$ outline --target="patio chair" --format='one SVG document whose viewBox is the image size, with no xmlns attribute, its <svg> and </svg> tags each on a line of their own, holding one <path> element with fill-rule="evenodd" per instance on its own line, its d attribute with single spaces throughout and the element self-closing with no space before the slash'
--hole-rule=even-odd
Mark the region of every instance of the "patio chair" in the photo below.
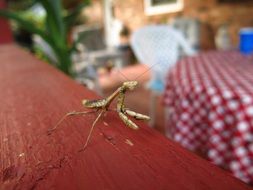
<svg viewBox="0 0 253 190">
<path fill-rule="evenodd" d="M 150 126 L 154 126 L 155 120 L 155 111 L 157 99 L 158 95 L 164 91 L 165 81 L 165 77 L 168 71 L 178 60 L 180 49 L 187 55 L 191 55 L 195 53 L 195 52 L 190 46 L 180 32 L 172 27 L 167 25 L 150 25 L 142 28 L 133 33 L 131 40 L 131 46 L 137 58 L 140 63 L 146 64 L 150 67 L 151 73 L 151 79 L 147 86 L 151 91 L 150 110 L 150 118 L 151 116 Z"/>
</svg>

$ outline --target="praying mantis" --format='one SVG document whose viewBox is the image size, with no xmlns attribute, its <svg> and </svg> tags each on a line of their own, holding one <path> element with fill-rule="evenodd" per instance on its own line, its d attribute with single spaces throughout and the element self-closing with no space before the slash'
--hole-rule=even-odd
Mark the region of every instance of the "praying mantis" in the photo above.
<svg viewBox="0 0 253 190">
<path fill-rule="evenodd" d="M 125 107 L 125 103 L 124 102 L 125 98 L 125 94 L 129 89 L 130 91 L 134 90 L 138 83 L 137 81 L 126 81 L 115 91 L 108 97 L 104 99 L 94 100 L 88 100 L 86 99 L 82 100 L 82 105 L 86 108 L 91 109 L 95 109 L 92 111 L 84 111 L 78 112 L 76 111 L 70 112 L 64 115 L 58 122 L 54 127 L 48 130 L 49 134 L 53 131 L 57 129 L 59 125 L 66 117 L 76 115 L 86 114 L 95 112 L 100 111 L 98 115 L 94 121 L 92 125 L 85 143 L 82 149 L 80 150 L 84 150 L 87 146 L 91 136 L 93 130 L 95 126 L 95 125 L 101 117 L 105 112 L 109 111 L 109 108 L 113 100 L 117 97 L 117 103 L 116 110 L 120 118 L 124 123 L 126 126 L 132 129 L 137 130 L 139 127 L 132 121 L 127 117 L 130 116 L 137 120 L 150 120 L 150 117 L 136 112 L 132 111 Z"/>
</svg>

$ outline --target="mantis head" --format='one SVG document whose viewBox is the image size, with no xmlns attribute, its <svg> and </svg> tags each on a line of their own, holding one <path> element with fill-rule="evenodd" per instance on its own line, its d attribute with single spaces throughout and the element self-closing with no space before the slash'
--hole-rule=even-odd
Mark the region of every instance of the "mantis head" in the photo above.
<svg viewBox="0 0 253 190">
<path fill-rule="evenodd" d="M 123 83 L 123 87 L 127 90 L 132 90 L 137 86 L 138 82 L 136 81 L 128 81 Z"/>
</svg>

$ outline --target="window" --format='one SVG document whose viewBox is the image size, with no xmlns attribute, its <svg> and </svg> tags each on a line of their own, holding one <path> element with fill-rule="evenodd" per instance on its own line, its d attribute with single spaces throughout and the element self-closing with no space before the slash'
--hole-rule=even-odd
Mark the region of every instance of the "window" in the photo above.
<svg viewBox="0 0 253 190">
<path fill-rule="evenodd" d="M 167 13 L 181 11 L 183 8 L 183 0 L 144 0 L 145 8 L 145 12 L 147 15 L 151 15 Z"/>
</svg>

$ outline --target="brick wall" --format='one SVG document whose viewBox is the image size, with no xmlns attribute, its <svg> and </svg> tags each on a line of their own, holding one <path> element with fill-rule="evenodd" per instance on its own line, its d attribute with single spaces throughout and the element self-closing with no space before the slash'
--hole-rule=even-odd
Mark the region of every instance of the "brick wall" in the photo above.
<svg viewBox="0 0 253 190">
<path fill-rule="evenodd" d="M 91 2 L 92 2 L 90 6 L 86 7 L 85 8 L 83 12 L 82 11 L 82 16 L 87 17 L 87 21 L 86 21 L 87 23 L 86 24 L 90 25 L 94 25 L 98 24 L 103 25 L 103 6 L 102 1 L 104 0 L 91 0 Z"/>
<path fill-rule="evenodd" d="M 184 0 L 184 9 L 180 13 L 160 14 L 162 15 L 149 16 L 145 15 L 144 10 L 144 0 L 114 0 L 115 12 L 116 17 L 119 19 L 133 31 L 142 26 L 146 24 L 155 23 L 166 23 L 170 22 L 173 18 L 179 14 L 184 16 L 196 18 L 201 21 L 202 25 L 201 30 L 202 32 L 201 39 L 202 48 L 207 49 L 214 48 L 214 36 L 221 25 L 225 24 L 229 24 L 229 33 L 233 44 L 235 47 L 238 43 L 238 32 L 241 27 L 249 26 L 253 26 L 253 1 L 246 3 L 218 3 L 217 0 Z M 97 0 L 93 0 L 97 3 L 100 2 Z"/>
</svg>

